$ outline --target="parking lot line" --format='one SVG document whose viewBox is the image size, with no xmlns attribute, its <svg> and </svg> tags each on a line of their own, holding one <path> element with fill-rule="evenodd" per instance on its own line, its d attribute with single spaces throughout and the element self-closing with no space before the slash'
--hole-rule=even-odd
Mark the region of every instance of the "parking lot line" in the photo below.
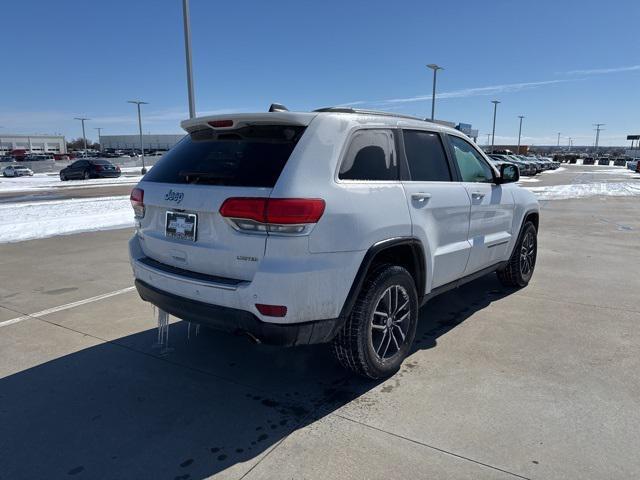
<svg viewBox="0 0 640 480">
<path fill-rule="evenodd" d="M 30 314 L 28 314 L 1 322 L 0 323 L 0 327 L 2 327 L 17 323 L 30 318 L 40 317 L 54 313 L 90 303 L 111 297 L 134 290 L 135 286 L 132 286 L 103 294 L 77 301 L 54 307 Z"/>
</svg>

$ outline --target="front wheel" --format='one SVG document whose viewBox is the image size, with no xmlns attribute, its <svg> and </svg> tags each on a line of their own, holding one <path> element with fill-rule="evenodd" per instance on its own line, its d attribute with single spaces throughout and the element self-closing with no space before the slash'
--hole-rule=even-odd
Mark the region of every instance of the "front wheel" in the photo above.
<svg viewBox="0 0 640 480">
<path fill-rule="evenodd" d="M 61 172 L 59 175 L 60 176 L 60 180 L 62 181 L 66 181 L 67 179 L 66 175 L 65 174 Z"/>
<path fill-rule="evenodd" d="M 533 275 L 537 257 L 537 231 L 533 222 L 527 221 L 523 227 L 511 257 L 505 267 L 497 272 L 498 277 L 502 284 L 508 287 L 516 287 L 521 288 L 527 286 Z"/>
<path fill-rule="evenodd" d="M 418 309 L 417 293 L 413 278 L 404 267 L 390 265 L 381 265 L 369 274 L 354 306 L 342 329 L 333 341 L 333 354 L 342 366 L 362 376 L 374 379 L 386 378 L 397 372 L 407 355 L 414 341 L 417 323 Z"/>
<path fill-rule="evenodd" d="M 83 176 L 84 180 L 86 180 L 90 179 L 90 173 L 87 171 L 85 171 Z"/>
</svg>

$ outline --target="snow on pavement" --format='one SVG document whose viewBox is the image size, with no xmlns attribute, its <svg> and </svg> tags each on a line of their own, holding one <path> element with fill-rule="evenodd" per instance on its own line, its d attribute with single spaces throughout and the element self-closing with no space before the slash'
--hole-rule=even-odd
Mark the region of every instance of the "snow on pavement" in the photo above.
<svg viewBox="0 0 640 480">
<path fill-rule="evenodd" d="M 546 186 L 522 186 L 533 192 L 539 200 L 557 200 L 588 197 L 601 195 L 602 196 L 640 196 L 640 183 L 622 182 L 606 182 L 602 183 L 594 183 Z"/>
<path fill-rule="evenodd" d="M 55 189 L 76 188 L 80 187 L 84 188 L 105 187 L 116 185 L 133 185 L 138 183 L 142 177 L 141 175 L 129 176 L 123 176 L 116 178 L 106 178 L 83 180 L 71 180 L 64 182 L 60 180 L 58 174 L 42 174 L 35 174 L 31 177 L 4 177 L 0 176 L 0 192 L 22 192 L 37 191 L 45 189 Z"/>
<path fill-rule="evenodd" d="M 130 227 L 134 225 L 133 213 L 128 196 L 115 196 L 94 198 L 62 200 L 0 205 L 0 243 L 16 242 L 40 238 L 83 232 L 113 229 Z"/>
</svg>

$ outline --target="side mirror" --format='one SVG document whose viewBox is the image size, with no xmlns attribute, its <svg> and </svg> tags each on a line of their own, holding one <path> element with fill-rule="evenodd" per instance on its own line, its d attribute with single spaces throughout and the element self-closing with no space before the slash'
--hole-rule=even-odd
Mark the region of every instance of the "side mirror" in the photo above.
<svg viewBox="0 0 640 480">
<path fill-rule="evenodd" d="M 519 170 L 517 166 L 513 164 L 501 164 L 500 169 L 500 184 L 511 183 L 519 181 Z"/>
</svg>

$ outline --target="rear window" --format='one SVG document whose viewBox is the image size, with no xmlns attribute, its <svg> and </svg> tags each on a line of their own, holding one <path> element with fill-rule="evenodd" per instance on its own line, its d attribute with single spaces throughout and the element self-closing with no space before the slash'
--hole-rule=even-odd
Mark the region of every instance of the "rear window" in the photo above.
<svg viewBox="0 0 640 480">
<path fill-rule="evenodd" d="M 306 127 L 295 126 L 259 125 L 245 127 L 233 130 L 219 131 L 208 128 L 190 133 L 161 159 L 144 177 L 144 181 L 167 183 L 190 183 L 229 186 L 264 187 L 273 188 L 292 152 Z"/>
</svg>

